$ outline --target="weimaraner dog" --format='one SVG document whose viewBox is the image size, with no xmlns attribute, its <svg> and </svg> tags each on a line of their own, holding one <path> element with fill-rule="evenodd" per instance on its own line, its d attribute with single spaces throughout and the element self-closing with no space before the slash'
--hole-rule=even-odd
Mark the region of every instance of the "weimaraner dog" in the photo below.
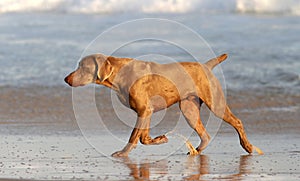
<svg viewBox="0 0 300 181">
<path fill-rule="evenodd" d="M 130 58 L 121 58 L 102 55 L 104 54 L 94 54 L 83 58 L 80 62 L 78 69 L 71 73 L 65 78 L 65 82 L 73 87 L 82 86 L 92 83 L 103 85 L 116 91 L 119 98 L 122 103 L 136 112 L 138 117 L 134 128 L 127 145 L 120 151 L 113 153 L 112 156 L 127 156 L 132 149 L 136 147 L 139 139 L 142 144 L 149 145 L 160 144 L 168 142 L 167 136 L 163 135 L 154 138 L 150 138 L 149 131 L 151 116 L 153 113 L 166 108 L 178 102 L 181 110 L 185 118 L 189 124 L 197 133 L 201 139 L 201 143 L 196 149 L 199 155 L 203 149 L 204 150 L 210 141 L 210 137 L 202 123 L 200 117 L 200 108 L 203 101 L 211 111 L 217 116 L 235 128 L 238 133 L 241 145 L 248 153 L 252 153 L 255 149 L 258 153 L 263 153 L 260 149 L 250 144 L 246 136 L 241 120 L 234 116 L 227 104 L 219 82 L 212 72 L 212 69 L 227 58 L 226 53 L 220 56 L 212 59 L 203 64 L 195 62 L 185 62 L 164 64 L 142 61 Z"/>
</svg>

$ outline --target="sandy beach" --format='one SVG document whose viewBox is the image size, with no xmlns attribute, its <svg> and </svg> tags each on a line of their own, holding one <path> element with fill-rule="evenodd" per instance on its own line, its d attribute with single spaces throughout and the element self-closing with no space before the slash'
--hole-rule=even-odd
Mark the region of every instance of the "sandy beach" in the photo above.
<svg viewBox="0 0 300 181">
<path fill-rule="evenodd" d="M 49 87 L 33 86 L 31 87 L 1 87 L 0 113 L 1 117 L 0 127 L 1 133 L 0 177 L 2 180 L 11 179 L 38 180 L 129 180 L 137 179 L 142 180 L 255 180 L 299 180 L 300 176 L 299 113 L 299 97 L 286 95 L 281 92 L 271 92 L 267 93 L 247 92 L 238 93 L 233 91 L 228 91 L 227 101 L 236 115 L 242 119 L 250 141 L 264 151 L 265 155 L 249 155 L 243 151 L 239 144 L 238 137 L 234 129 L 223 123 L 207 149 L 199 156 L 186 156 L 187 150 L 182 139 L 173 135 L 169 135 L 169 143 L 157 146 L 144 146 L 139 144 L 137 148 L 131 152 L 129 157 L 116 159 L 109 156 L 110 152 L 121 149 L 130 135 L 131 127 L 118 120 L 111 102 L 111 93 L 105 88 L 96 88 L 97 109 L 110 134 L 103 133 L 99 130 L 93 130 L 93 126 L 85 128 L 84 133 L 79 128 L 75 118 L 72 103 L 72 89 L 67 87 Z M 161 122 L 152 127 L 152 135 L 163 134 L 174 127 L 174 122 L 180 113 L 176 105 L 166 112 Z M 94 140 L 101 140 L 101 143 L 94 142 L 84 136 L 89 128 Z M 191 134 L 189 140 L 196 146 L 199 141 L 195 134 Z M 179 131 L 183 134 L 192 130 L 183 125 Z M 119 137 L 120 143 L 115 141 L 113 137 Z M 204 110 L 203 117 L 208 114 Z"/>
</svg>

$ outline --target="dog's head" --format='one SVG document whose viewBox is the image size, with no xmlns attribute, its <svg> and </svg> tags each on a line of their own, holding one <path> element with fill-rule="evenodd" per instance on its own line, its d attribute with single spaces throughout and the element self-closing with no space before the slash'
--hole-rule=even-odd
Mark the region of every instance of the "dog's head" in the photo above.
<svg viewBox="0 0 300 181">
<path fill-rule="evenodd" d="M 77 69 L 71 73 L 64 79 L 66 83 L 73 87 L 83 86 L 91 83 L 102 82 L 109 78 L 112 75 L 113 71 L 113 67 L 110 62 L 108 57 L 104 55 L 100 54 L 95 54 L 83 58 L 79 63 L 79 65 Z"/>
</svg>

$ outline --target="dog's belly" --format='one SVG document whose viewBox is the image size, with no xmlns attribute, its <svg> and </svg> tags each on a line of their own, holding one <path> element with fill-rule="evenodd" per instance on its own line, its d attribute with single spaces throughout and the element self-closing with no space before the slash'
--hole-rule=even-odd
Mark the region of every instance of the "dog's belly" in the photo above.
<svg viewBox="0 0 300 181">
<path fill-rule="evenodd" d="M 178 103 L 178 99 L 176 95 L 172 95 L 167 97 L 164 95 L 165 96 L 158 95 L 154 95 L 156 96 L 152 96 L 150 99 L 151 106 L 154 112 L 156 112 L 164 109 L 167 108 L 172 105 L 176 103 L 177 101 Z"/>
<path fill-rule="evenodd" d="M 163 95 L 163 96 L 156 94 L 158 95 L 154 95 L 150 96 L 150 103 L 151 107 L 155 113 L 156 112 L 162 110 L 169 107 L 170 106 L 178 102 L 179 101 L 178 97 L 179 96 L 175 94 L 171 94 Z M 118 94 L 118 98 L 123 105 L 129 108 L 133 108 L 132 107 L 129 102 L 129 96 L 125 96 L 122 94 Z"/>
</svg>

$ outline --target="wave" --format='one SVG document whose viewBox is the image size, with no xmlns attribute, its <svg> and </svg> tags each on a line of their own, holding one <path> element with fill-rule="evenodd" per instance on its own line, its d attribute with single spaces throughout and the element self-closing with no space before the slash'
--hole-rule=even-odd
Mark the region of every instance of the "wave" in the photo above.
<svg viewBox="0 0 300 181">
<path fill-rule="evenodd" d="M 285 14 L 300 15 L 300 5 L 299 0 L 225 0 L 213 0 L 215 1 L 207 0 L 142 0 L 138 1 L 132 0 L 25 0 L 10 0 L 8 1 L 0 1 L 0 13 L 37 12 L 79 13 L 90 13 L 92 14 L 128 12 L 149 13 L 177 13 L 200 12 L 200 13 L 215 12 L 223 13 L 226 12 L 249 13 L 267 14 Z"/>
<path fill-rule="evenodd" d="M 300 1 L 298 0 L 237 0 L 236 3 L 236 9 L 238 12 L 247 13 L 255 13 L 284 14 L 289 14 L 300 15 Z"/>
</svg>

